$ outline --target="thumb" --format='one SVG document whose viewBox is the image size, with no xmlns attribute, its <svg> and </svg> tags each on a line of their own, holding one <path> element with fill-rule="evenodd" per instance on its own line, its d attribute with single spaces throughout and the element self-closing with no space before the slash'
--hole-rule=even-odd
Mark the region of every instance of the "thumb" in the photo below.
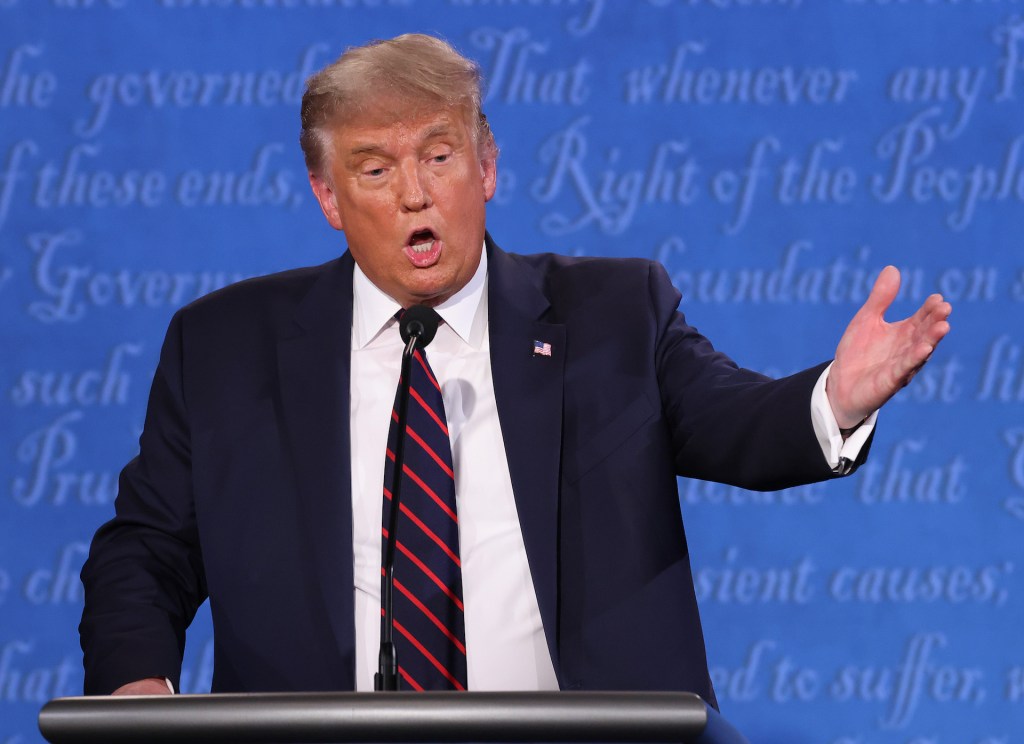
<svg viewBox="0 0 1024 744">
<path fill-rule="evenodd" d="M 900 272 L 895 266 L 889 265 L 882 270 L 876 280 L 869 296 L 859 312 L 877 316 L 881 318 L 894 300 L 898 292 L 901 282 Z"/>
</svg>

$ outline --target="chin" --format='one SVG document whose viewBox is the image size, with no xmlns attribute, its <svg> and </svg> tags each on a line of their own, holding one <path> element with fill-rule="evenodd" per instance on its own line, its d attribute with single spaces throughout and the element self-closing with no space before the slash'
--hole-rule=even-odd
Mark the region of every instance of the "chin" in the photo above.
<svg viewBox="0 0 1024 744">
<path fill-rule="evenodd" d="M 458 290 L 453 288 L 452 284 L 448 282 L 442 283 L 433 282 L 416 285 L 407 288 L 405 294 L 411 299 L 413 304 L 422 304 L 430 306 L 436 306 L 454 294 Z"/>
</svg>

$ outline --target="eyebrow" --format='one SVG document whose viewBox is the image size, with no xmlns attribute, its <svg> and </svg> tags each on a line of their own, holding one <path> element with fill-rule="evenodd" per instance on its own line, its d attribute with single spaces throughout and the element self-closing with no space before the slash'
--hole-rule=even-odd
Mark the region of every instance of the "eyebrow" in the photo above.
<svg viewBox="0 0 1024 744">
<path fill-rule="evenodd" d="M 368 144 L 355 147 L 348 152 L 348 156 L 351 157 L 366 154 L 375 154 L 383 151 L 383 149 L 380 145 L 374 144 Z"/>
<path fill-rule="evenodd" d="M 442 122 L 431 127 L 424 133 L 423 140 L 426 141 L 449 133 L 453 130 L 449 122 Z"/>
<path fill-rule="evenodd" d="M 443 122 L 430 127 L 423 134 L 421 139 L 425 142 L 446 135 L 453 131 L 449 122 Z M 374 143 L 369 143 L 364 145 L 358 145 L 350 150 L 348 153 L 349 158 L 367 154 L 376 154 L 383 153 L 384 149 L 381 145 Z"/>
</svg>

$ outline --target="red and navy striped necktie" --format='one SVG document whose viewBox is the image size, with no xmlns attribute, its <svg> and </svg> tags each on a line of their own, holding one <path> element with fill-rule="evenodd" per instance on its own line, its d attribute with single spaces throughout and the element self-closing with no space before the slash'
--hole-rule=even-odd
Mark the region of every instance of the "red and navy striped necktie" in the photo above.
<svg viewBox="0 0 1024 744">
<path fill-rule="evenodd" d="M 428 364 L 423 350 L 417 350 L 411 364 L 411 385 L 408 414 L 394 572 L 394 642 L 403 688 L 414 690 L 463 690 L 468 689 L 459 536 L 450 440 L 440 387 Z M 397 435 L 397 395 L 391 419 L 385 467 L 382 534 L 382 556 L 386 546 L 395 471 L 394 464 Z"/>
</svg>

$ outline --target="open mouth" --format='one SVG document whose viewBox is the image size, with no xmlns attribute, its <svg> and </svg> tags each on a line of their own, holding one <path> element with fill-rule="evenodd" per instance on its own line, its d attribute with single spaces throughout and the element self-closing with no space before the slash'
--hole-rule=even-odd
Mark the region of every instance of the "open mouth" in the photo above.
<svg viewBox="0 0 1024 744">
<path fill-rule="evenodd" d="M 412 233 L 409 242 L 409 247 L 415 254 L 424 254 L 430 251 L 436 238 L 432 230 L 428 229 L 421 229 Z"/>
<path fill-rule="evenodd" d="M 433 265 L 440 259 L 443 243 L 430 228 L 421 228 L 412 232 L 404 249 L 406 255 L 414 266 L 418 268 L 425 268 Z"/>
</svg>

